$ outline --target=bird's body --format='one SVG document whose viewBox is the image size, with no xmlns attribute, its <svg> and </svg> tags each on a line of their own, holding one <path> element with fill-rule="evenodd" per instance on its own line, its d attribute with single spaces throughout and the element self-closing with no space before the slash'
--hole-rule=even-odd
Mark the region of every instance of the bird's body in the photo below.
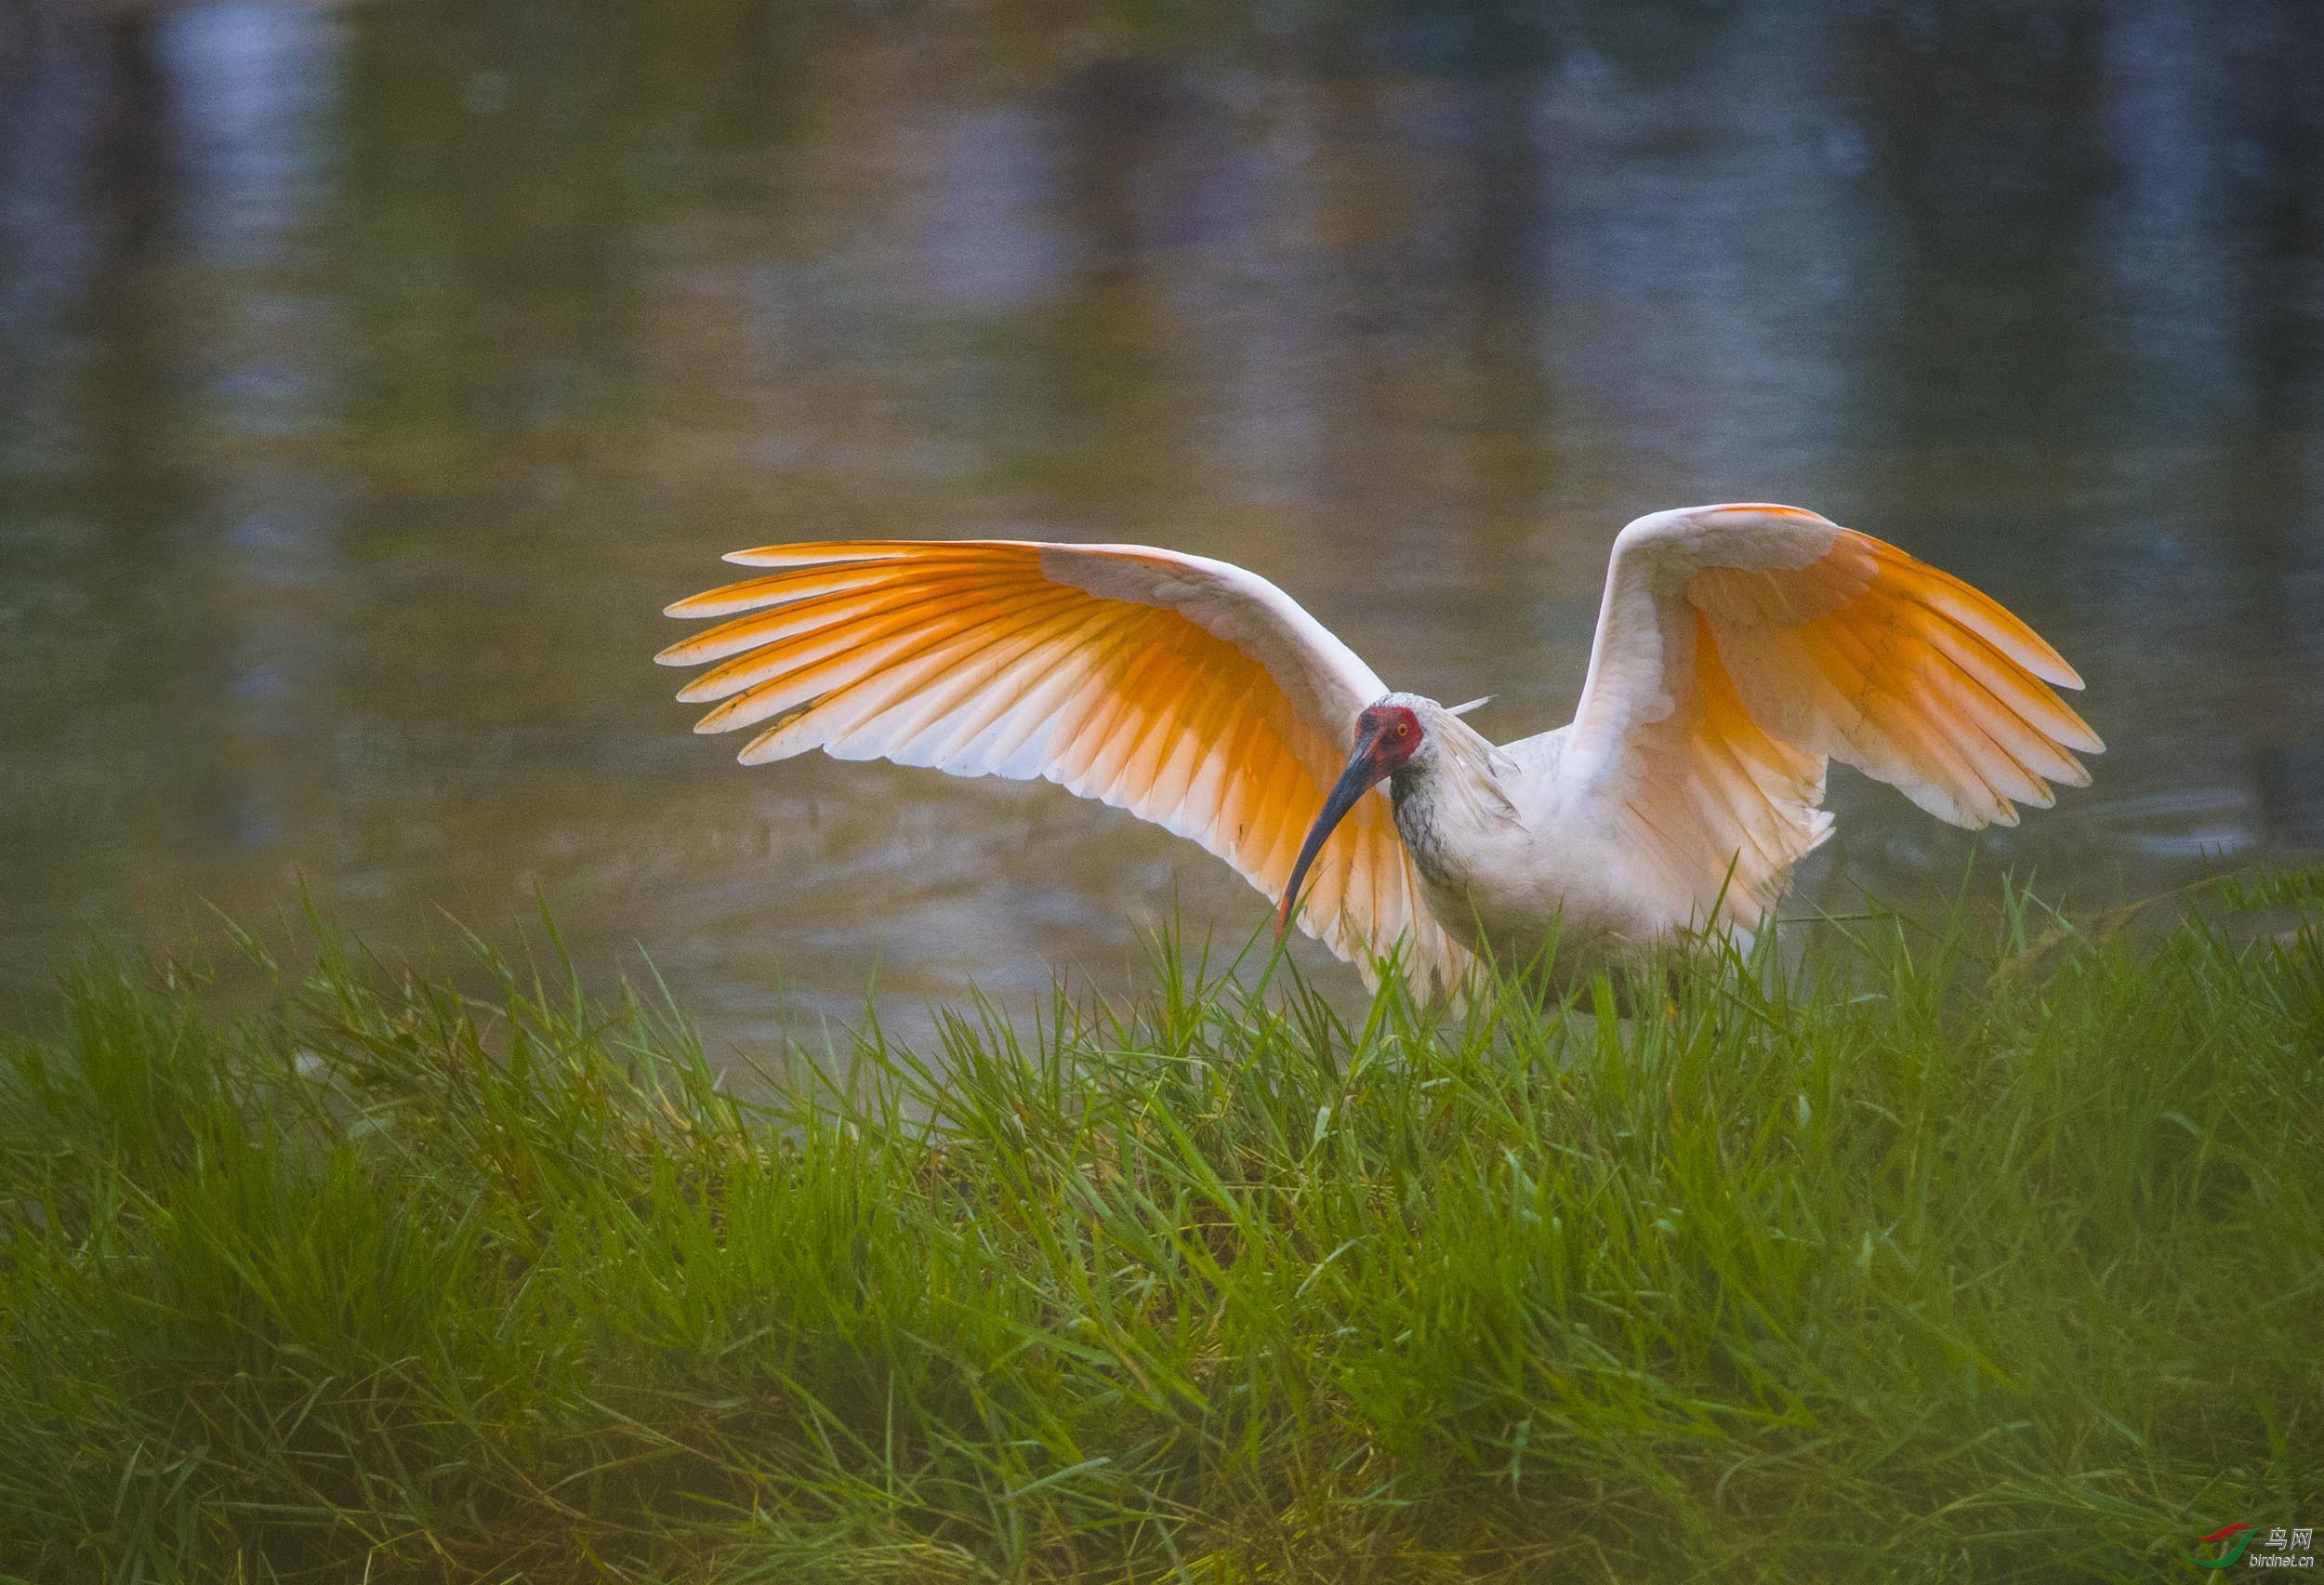
<svg viewBox="0 0 2324 1585">
<path fill-rule="evenodd" d="M 865 541 L 772 547 L 728 558 L 774 571 L 672 605 L 672 615 L 734 618 L 657 656 L 668 665 L 720 660 L 680 697 L 720 701 L 696 730 L 762 726 L 741 758 L 754 763 L 819 747 L 835 756 L 1054 781 L 1201 841 L 1367 976 L 1393 951 L 1415 985 L 1456 989 L 1479 954 L 1523 966 L 1555 943 L 1552 971 L 1564 983 L 1705 926 L 1753 930 L 1831 824 L 1821 805 L 1827 759 L 1850 762 L 1955 825 L 2014 824 L 2014 802 L 2051 803 L 2050 782 L 2087 783 L 2076 755 L 2103 746 L 2053 690 L 2081 683 L 2057 654 L 1999 603 L 1888 545 L 1793 507 L 1745 505 L 1678 509 L 1636 520 L 1617 538 L 1582 701 L 1569 726 L 1497 746 L 1436 701 L 1391 691 L 1367 665 L 1273 584 L 1231 564 L 1146 548 L 987 541 Z"/>
<path fill-rule="evenodd" d="M 1558 979 L 1593 972 L 1673 928 L 1645 889 L 1625 883 L 1626 856 L 1606 839 L 1575 783 L 1560 780 L 1566 728 L 1500 746 L 1490 745 L 1433 701 L 1392 693 L 1388 701 L 1412 709 L 1430 736 L 1471 735 L 1478 741 L 1445 762 L 1400 768 L 1387 781 L 1392 809 L 1431 914 L 1472 954 L 1491 954 L 1512 968 L 1542 959 L 1555 936 Z M 1481 761 L 1491 769 L 1481 778 L 1471 769 Z"/>
</svg>

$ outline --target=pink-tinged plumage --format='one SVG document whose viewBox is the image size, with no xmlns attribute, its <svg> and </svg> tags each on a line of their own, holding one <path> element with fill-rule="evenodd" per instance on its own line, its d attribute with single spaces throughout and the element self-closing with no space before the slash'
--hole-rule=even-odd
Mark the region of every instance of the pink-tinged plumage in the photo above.
<svg viewBox="0 0 2324 1585">
<path fill-rule="evenodd" d="M 662 652 L 665 664 L 719 663 L 688 684 L 680 698 L 713 705 L 697 730 L 759 729 L 740 755 L 753 764 L 817 748 L 845 759 L 884 758 L 962 773 L 1045 778 L 1195 839 L 1269 892 L 1284 887 L 1301 837 L 1344 756 L 1348 723 L 1385 685 L 1274 587 L 1237 568 L 1144 548 L 898 541 L 773 547 L 728 558 L 773 572 L 674 603 L 671 615 L 727 619 Z M 1334 838 L 1317 869 L 1303 925 L 1342 955 L 1362 960 L 1403 939 L 1415 971 L 1449 988 L 1465 970 L 1467 957 L 1428 913 L 1381 796 Z"/>
<path fill-rule="evenodd" d="M 1821 805 L 1827 759 L 1853 764 L 1954 825 L 2015 824 L 2017 804 L 2050 805 L 2053 783 L 2081 786 L 2100 740 L 2055 692 L 2081 680 L 2031 628 L 1981 592 L 1886 544 L 1799 509 L 1757 503 L 1681 509 L 1637 519 L 1617 539 L 1583 697 L 1570 726 L 1497 747 L 1433 701 L 1390 693 L 1373 671 L 1277 588 L 1240 567 L 1145 547 L 859 540 L 763 548 L 727 558 L 767 572 L 671 605 L 673 616 L 722 619 L 658 655 L 666 665 L 710 665 L 679 697 L 713 706 L 696 730 L 757 729 L 740 756 L 752 764 L 808 751 L 1055 782 L 1197 840 L 1272 896 L 1299 881 L 1301 926 L 1367 971 L 1393 949 L 1419 986 L 1457 987 L 1475 951 L 1523 959 L 1556 931 L 1566 973 L 1592 969 L 1661 936 L 1713 922 L 1753 929 L 1831 824 Z M 1318 825 L 1328 796 L 1345 820 Z M 1294 877 L 1305 836 L 1313 866 Z"/>
</svg>

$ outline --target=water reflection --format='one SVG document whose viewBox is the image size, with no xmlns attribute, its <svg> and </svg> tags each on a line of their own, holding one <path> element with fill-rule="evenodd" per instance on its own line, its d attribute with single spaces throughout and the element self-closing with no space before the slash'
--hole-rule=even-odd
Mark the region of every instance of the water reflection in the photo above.
<svg viewBox="0 0 2324 1585">
<path fill-rule="evenodd" d="M 2304 3 L 1482 8 L 1433 3 L 1261 7 L 1246 24 L 1103 7 L 1069 29 L 1014 3 L 901 13 L 727 0 L 543 8 L 488 3 L 0 9 L 0 988 L 37 985 L 91 929 L 109 939 L 172 939 L 196 894 L 247 915 L 281 905 L 297 878 L 377 941 L 413 944 L 444 907 L 499 929 L 542 887 L 586 962 L 605 969 L 640 944 L 721 1040 L 858 1006 L 874 970 L 891 1015 L 983 985 L 1037 990 L 1060 964 L 1115 980 L 1169 899 L 1238 940 L 1262 905 L 1191 847 L 1050 790 L 813 760 L 745 773 L 668 700 L 657 606 L 710 576 L 719 549 L 781 537 L 909 533 L 1145 539 L 1244 561 L 1281 580 L 1402 687 L 1501 699 L 1479 724 L 1510 736 L 1564 719 L 1578 688 L 1608 538 L 1636 510 L 1722 495 L 1800 499 L 1896 539 L 1995 589 L 2056 639 L 2095 682 L 2088 714 L 2112 745 L 2096 787 L 1985 850 L 2092 891 L 2155 889 L 2235 858 L 2324 845 L 2324 33 Z M 1956 878 L 1972 844 L 1853 778 L 1835 786 L 1842 833 L 1806 885 L 1909 897 Z"/>
</svg>

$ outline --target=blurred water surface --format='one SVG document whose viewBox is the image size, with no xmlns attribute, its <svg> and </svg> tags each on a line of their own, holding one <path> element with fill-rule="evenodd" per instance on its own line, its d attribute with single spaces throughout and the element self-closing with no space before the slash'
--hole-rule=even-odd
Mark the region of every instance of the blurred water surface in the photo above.
<svg viewBox="0 0 2324 1585">
<path fill-rule="evenodd" d="M 640 945 L 720 1044 L 861 1009 L 875 972 L 882 1009 L 1044 987 L 1059 967 L 1115 984 L 1170 901 L 1239 943 L 1266 905 L 1197 849 L 1052 789 L 812 759 L 746 773 L 671 700 L 660 605 L 720 577 L 720 550 L 788 537 L 981 535 L 1147 541 L 1238 560 L 1278 580 L 1397 684 L 1452 699 L 1499 693 L 1478 724 L 1507 738 L 1565 720 L 1579 686 L 1608 540 L 1636 512 L 1712 498 L 1789 499 L 1892 538 L 1994 590 L 2053 639 L 2093 681 L 2086 712 L 2111 745 L 2094 787 L 1983 845 L 1983 859 L 2102 897 L 2324 841 L 2324 19 L 2308 0 L 2128 0 L 2110 5 L 1207 6 L 412 3 L 73 7 L 67 0 L 0 0 L 0 995 L 39 985 L 86 940 L 180 940 L 201 900 L 261 919 L 307 882 L 321 905 L 391 948 L 443 932 L 440 906 L 494 932 L 545 893 L 586 966 L 635 969 Z M 1921 899 L 1961 877 L 1974 843 L 1843 772 L 1839 838 L 1802 878 L 1809 900 Z"/>
</svg>

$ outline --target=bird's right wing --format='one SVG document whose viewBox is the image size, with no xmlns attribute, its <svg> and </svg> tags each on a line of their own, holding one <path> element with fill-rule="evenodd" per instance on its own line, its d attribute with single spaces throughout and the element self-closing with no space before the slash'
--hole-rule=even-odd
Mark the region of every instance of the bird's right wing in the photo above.
<svg viewBox="0 0 2324 1585">
<path fill-rule="evenodd" d="M 2073 751 L 2100 752 L 2101 741 L 2054 690 L 2082 686 L 2075 671 L 2027 625 L 1982 592 L 1883 542 L 1797 508 L 1750 503 L 1660 511 L 1630 523 L 1616 540 L 1587 681 L 1566 748 L 1569 773 L 1659 878 L 1674 917 L 1707 918 L 1715 904 L 1748 929 L 1776 899 L 1793 863 L 1825 836 L 1830 817 L 1819 809 L 1828 755 L 1895 786 L 1922 808 L 1957 826 L 2015 825 L 2014 801 L 2048 807 L 2052 782 L 2084 786 L 2090 777 Z"/>
<path fill-rule="evenodd" d="M 662 664 L 720 663 L 687 684 L 680 700 L 717 703 L 696 731 L 759 727 L 739 758 L 759 764 L 818 748 L 834 757 L 935 767 L 956 774 L 1048 779 L 1198 841 L 1272 898 L 1287 884 L 1298 848 L 1349 753 L 1356 716 L 1387 689 L 1365 663 L 1272 583 L 1230 564 L 1147 548 L 997 541 L 852 541 L 774 546 L 725 558 L 772 572 L 671 604 L 671 616 L 733 618 L 662 651 Z M 1367 796 L 1319 856 L 1300 924 L 1365 972 L 1401 941 L 1410 981 L 1452 986 L 1468 960 L 1429 913 L 1384 792 Z"/>
</svg>

